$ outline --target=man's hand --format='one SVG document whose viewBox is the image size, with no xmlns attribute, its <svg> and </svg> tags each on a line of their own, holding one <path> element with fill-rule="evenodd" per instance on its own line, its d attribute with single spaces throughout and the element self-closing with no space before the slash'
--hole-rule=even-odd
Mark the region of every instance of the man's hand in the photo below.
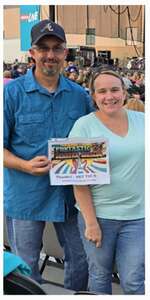
<svg viewBox="0 0 150 300">
<path fill-rule="evenodd" d="M 4 148 L 4 166 L 7 168 L 18 170 L 22 172 L 25 172 L 36 176 L 45 175 L 50 169 L 51 163 L 45 155 L 37 156 L 30 160 L 26 160 L 15 155 L 8 150 L 9 149 Z"/>
<path fill-rule="evenodd" d="M 26 161 L 26 168 L 27 172 L 31 174 L 36 176 L 45 175 L 50 169 L 50 162 L 46 156 L 36 156 L 36 157 L 28 161 Z"/>
<path fill-rule="evenodd" d="M 95 224 L 86 225 L 85 234 L 86 239 L 95 243 L 96 245 L 96 247 L 100 247 L 101 246 L 102 236 L 102 232 L 100 227 L 98 223 L 93 223 Z"/>
</svg>

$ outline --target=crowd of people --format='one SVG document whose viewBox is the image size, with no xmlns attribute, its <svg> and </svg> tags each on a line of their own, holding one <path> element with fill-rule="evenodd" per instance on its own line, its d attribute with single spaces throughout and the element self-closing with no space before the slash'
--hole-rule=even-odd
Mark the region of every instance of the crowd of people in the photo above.
<svg viewBox="0 0 150 300">
<path fill-rule="evenodd" d="M 117 73 L 122 77 L 125 84 L 125 87 L 127 91 L 127 96 L 124 103 L 126 107 L 134 110 L 145 111 L 145 75 L 143 71 L 131 70 L 126 71 L 126 68 L 124 72 L 122 68 L 118 68 Z M 85 89 L 90 94 L 90 80 L 93 72 L 95 72 L 97 68 L 95 67 L 81 67 L 77 65 L 75 61 L 64 61 L 64 65 L 61 71 L 64 76 L 77 83 Z M 22 64 L 18 62 L 11 65 L 4 64 L 4 70 L 3 74 L 4 80 L 4 84 L 8 83 L 11 80 L 21 76 L 25 74 L 29 69 L 33 67 L 34 63 L 35 63 L 31 56 L 27 64 Z M 107 64 L 102 64 L 101 67 L 111 69 L 116 71 L 116 68 L 111 65 Z"/>
<path fill-rule="evenodd" d="M 39 269 L 39 261 L 45 222 L 53 222 L 60 243 L 64 250 L 64 284 L 65 288 L 77 291 L 87 290 L 99 294 L 112 294 L 111 282 L 113 265 L 115 261 L 124 294 L 144 294 L 144 133 L 144 114 L 130 109 L 126 105 L 130 104 L 131 98 L 144 103 L 144 75 L 122 73 L 122 70 L 116 72 L 107 66 L 81 68 L 71 61 L 65 65 L 66 50 L 66 38 L 64 30 L 61 26 L 47 19 L 41 21 L 32 27 L 31 34 L 31 46 L 29 50 L 32 60 L 26 67 L 17 63 L 8 69 L 5 65 L 4 76 L 4 209 L 6 219 L 8 237 L 12 252 L 21 257 L 31 268 L 31 277 L 39 283 L 43 282 Z M 53 138 L 80 137 L 98 137 L 102 135 L 109 139 L 110 171 L 111 181 L 108 185 L 80 186 L 54 186 L 50 184 L 49 173 L 51 166 L 48 156 L 48 139 Z M 139 89 L 139 95 L 137 98 L 137 89 Z"/>
</svg>

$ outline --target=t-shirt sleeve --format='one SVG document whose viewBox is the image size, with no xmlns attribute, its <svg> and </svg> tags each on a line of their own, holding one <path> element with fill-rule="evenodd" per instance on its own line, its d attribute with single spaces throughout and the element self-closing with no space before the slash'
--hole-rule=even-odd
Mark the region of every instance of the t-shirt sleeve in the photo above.
<svg viewBox="0 0 150 300">
<path fill-rule="evenodd" d="M 87 137 L 86 129 L 84 123 L 84 117 L 82 117 L 76 121 L 74 125 L 69 134 L 69 138 L 78 137 Z"/>
</svg>

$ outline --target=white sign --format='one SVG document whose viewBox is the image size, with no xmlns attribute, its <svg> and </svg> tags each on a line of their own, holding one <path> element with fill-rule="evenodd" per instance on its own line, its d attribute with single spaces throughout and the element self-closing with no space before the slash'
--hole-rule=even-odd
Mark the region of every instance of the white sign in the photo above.
<svg viewBox="0 0 150 300">
<path fill-rule="evenodd" d="M 106 184 L 110 184 L 109 158 L 108 143 L 107 139 L 101 138 L 92 139 L 68 138 L 63 139 L 52 139 L 48 141 L 48 148 L 49 158 L 51 161 L 51 168 L 49 173 L 50 177 L 50 185 L 81 185 Z"/>
</svg>

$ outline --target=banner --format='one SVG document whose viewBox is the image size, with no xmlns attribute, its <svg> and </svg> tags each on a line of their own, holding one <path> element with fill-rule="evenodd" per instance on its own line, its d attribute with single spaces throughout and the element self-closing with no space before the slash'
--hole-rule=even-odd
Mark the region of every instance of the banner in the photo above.
<svg viewBox="0 0 150 300">
<path fill-rule="evenodd" d="M 31 46 L 30 34 L 32 26 L 39 22 L 40 20 L 40 5 L 20 5 L 20 50 L 23 51 L 28 51 Z"/>
<path fill-rule="evenodd" d="M 84 138 L 66 138 L 62 139 L 52 139 L 48 141 L 48 150 L 49 158 L 51 162 L 50 177 L 50 185 L 79 185 L 102 184 L 110 184 L 109 156 L 108 143 L 107 139 L 101 138 L 92 139 Z"/>
</svg>

